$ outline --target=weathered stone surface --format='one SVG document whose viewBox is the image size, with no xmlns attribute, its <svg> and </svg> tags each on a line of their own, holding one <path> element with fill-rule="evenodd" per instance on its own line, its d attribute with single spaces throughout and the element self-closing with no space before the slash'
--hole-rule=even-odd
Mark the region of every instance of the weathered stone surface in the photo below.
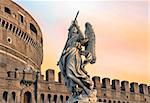
<svg viewBox="0 0 150 103">
<path fill-rule="evenodd" d="M 31 99 L 31 103 L 36 103 L 37 99 L 37 103 L 41 103 L 41 101 L 44 101 L 44 103 L 66 103 L 66 100 L 69 98 L 70 94 L 67 89 L 62 80 L 64 79 L 60 78 L 58 82 L 54 81 L 54 75 L 55 77 L 54 72 L 48 72 L 47 79 L 48 80 L 43 80 L 40 78 L 41 76 L 40 72 L 38 75 L 38 80 L 36 80 L 36 77 L 37 71 L 41 69 L 41 65 L 43 57 L 43 52 L 42 54 L 43 49 L 42 45 L 37 48 L 33 41 L 37 41 L 42 44 L 42 34 L 36 22 L 26 11 L 16 4 L 9 0 L 0 0 L 0 103 L 6 103 L 5 100 L 7 100 L 7 103 L 12 103 L 10 102 L 17 103 L 24 103 L 24 99 L 26 95 L 27 96 L 32 95 Z M 97 101 L 100 101 L 97 103 L 124 103 L 122 102 L 129 103 L 150 103 L 150 86 L 145 85 L 141 85 L 140 88 L 142 88 L 139 93 L 137 87 L 139 85 L 134 86 L 133 92 L 130 92 L 130 88 L 129 84 L 131 84 L 127 81 L 125 81 L 121 82 L 121 85 L 119 90 L 119 85 L 116 85 L 119 83 L 114 83 L 116 88 L 112 87 L 110 82 L 105 80 L 104 84 L 103 86 L 99 77 L 97 77 L 94 79 L 95 87 L 98 92 L 97 97 Z M 37 29 L 38 35 L 35 35 L 29 28 L 29 23 L 32 22 Z M 22 13 L 25 17 L 24 23 L 22 25 L 19 21 L 19 13 Z M 4 10 L 5 6 L 11 10 L 11 14 L 6 13 Z M 26 37 L 25 35 L 23 36 L 19 35 L 20 28 L 25 34 L 26 32 Z M 13 42 L 8 42 L 8 37 L 10 37 L 12 41 Z M 23 71 L 26 67 L 25 74 L 23 74 Z M 13 24 L 11 30 L 8 29 L 12 26 L 9 25 Z M 29 39 L 29 35 L 30 36 L 33 40 Z M 15 25 L 15 29 L 13 33 L 13 30 L 13 29 Z M 19 29 L 17 33 L 16 34 L 17 28 Z M 35 71 L 30 70 L 35 68 Z M 7 28 L 7 22 L 9 23 Z M 13 98 L 15 95 L 15 101 Z M 43 100 L 43 96 L 44 94 L 44 98 Z M 4 19 L 5 23 L 3 21 Z M 17 67 L 17 72 L 16 70 Z"/>
</svg>

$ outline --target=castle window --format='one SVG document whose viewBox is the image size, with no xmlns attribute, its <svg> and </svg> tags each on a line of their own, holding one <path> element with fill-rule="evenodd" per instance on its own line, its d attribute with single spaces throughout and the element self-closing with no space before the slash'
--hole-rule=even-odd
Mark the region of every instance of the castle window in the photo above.
<svg viewBox="0 0 150 103">
<path fill-rule="evenodd" d="M 29 43 L 31 39 L 30 36 L 27 42 Z"/>
<path fill-rule="evenodd" d="M 55 102 L 53 103 L 57 103 L 57 95 L 54 95 L 53 101 Z"/>
<path fill-rule="evenodd" d="M 4 27 L 5 23 L 4 19 L 2 22 L 2 27 Z"/>
<path fill-rule="evenodd" d="M 23 39 L 26 40 L 26 36 L 27 36 L 25 32 Z"/>
<path fill-rule="evenodd" d="M 24 34 L 23 30 L 22 33 L 21 38 L 23 38 Z"/>
<path fill-rule="evenodd" d="M 29 40 L 28 39 L 28 35 L 26 35 L 25 41 Z"/>
<path fill-rule="evenodd" d="M 52 102 L 51 101 L 51 96 L 52 95 L 48 94 L 48 103 Z"/>
<path fill-rule="evenodd" d="M 8 21 L 5 27 L 7 29 L 9 24 Z"/>
<path fill-rule="evenodd" d="M 8 92 L 5 91 L 3 94 L 3 99 L 6 103 L 7 102 L 8 96 Z"/>
<path fill-rule="evenodd" d="M 106 102 L 106 99 L 104 99 L 104 102 Z"/>
<path fill-rule="evenodd" d="M 99 98 L 99 102 L 102 102 L 101 98 L 100 100 Z"/>
<path fill-rule="evenodd" d="M 21 31 L 20 29 L 18 36 L 22 35 L 21 34 Z"/>
<path fill-rule="evenodd" d="M 19 29 L 17 27 L 16 32 L 17 35 Z"/>
<path fill-rule="evenodd" d="M 12 43 L 12 39 L 9 37 L 7 37 L 7 42 L 11 44 Z"/>
<path fill-rule="evenodd" d="M 24 93 L 24 99 L 25 103 L 32 103 L 32 96 L 31 92 L 28 92 L 28 91 Z"/>
<path fill-rule="evenodd" d="M 22 31 L 21 39 L 24 35 L 24 32 Z"/>
<path fill-rule="evenodd" d="M 111 100 L 109 100 L 108 103 L 111 103 Z"/>
<path fill-rule="evenodd" d="M 6 13 L 11 14 L 11 10 L 7 7 L 5 7 L 4 10 Z"/>
<path fill-rule="evenodd" d="M 41 94 L 41 103 L 44 103 L 44 94 Z"/>
<path fill-rule="evenodd" d="M 14 92 L 12 92 L 12 98 L 15 103 L 16 97 L 16 93 Z"/>
<path fill-rule="evenodd" d="M 10 32 L 12 28 L 12 24 L 10 24 L 9 28 Z"/>
<path fill-rule="evenodd" d="M 31 22 L 30 25 L 30 30 L 36 34 L 37 34 L 37 30 L 33 24 Z"/>
<path fill-rule="evenodd" d="M 61 94 L 60 99 L 61 102 L 59 103 L 63 103 L 63 96 Z"/>
<path fill-rule="evenodd" d="M 69 96 L 66 96 L 66 102 L 69 98 Z"/>
<path fill-rule="evenodd" d="M 19 21 L 20 23 L 24 23 L 24 16 L 20 14 L 19 15 Z"/>
<path fill-rule="evenodd" d="M 15 28 L 16 28 L 14 25 L 13 30 L 13 34 L 15 32 Z"/>
</svg>

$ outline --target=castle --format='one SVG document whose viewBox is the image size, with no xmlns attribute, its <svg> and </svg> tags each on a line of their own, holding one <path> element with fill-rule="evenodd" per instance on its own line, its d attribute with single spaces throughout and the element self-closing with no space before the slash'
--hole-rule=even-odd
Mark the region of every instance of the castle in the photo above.
<svg viewBox="0 0 150 103">
<path fill-rule="evenodd" d="M 0 0 L 0 103 L 65 103 L 68 98 L 70 94 L 64 84 L 63 78 L 60 72 L 59 75 L 58 82 L 55 81 L 54 70 L 50 69 L 46 71 L 46 81 L 41 73 L 41 66 L 43 59 L 43 42 L 42 33 L 37 23 L 31 15 L 21 7 L 14 2 L 10 0 Z M 145 84 L 139 84 L 134 82 L 130 83 L 127 81 L 120 81 L 115 79 L 110 83 L 110 78 L 104 78 L 100 81 L 100 77 L 96 77 L 98 76 L 92 78 L 94 85 L 97 90 L 97 97 L 99 102 L 112 103 L 150 103 L 150 87 Z"/>
</svg>

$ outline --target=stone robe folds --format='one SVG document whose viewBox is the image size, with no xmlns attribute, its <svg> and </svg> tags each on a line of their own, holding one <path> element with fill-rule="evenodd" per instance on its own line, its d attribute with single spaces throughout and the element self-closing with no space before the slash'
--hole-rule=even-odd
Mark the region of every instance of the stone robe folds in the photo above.
<svg viewBox="0 0 150 103">
<path fill-rule="evenodd" d="M 66 49 L 62 55 L 62 56 L 59 62 L 59 66 L 65 78 L 68 79 L 67 77 L 69 76 L 67 75 L 73 75 L 77 78 L 82 80 L 82 82 L 84 82 L 88 84 L 92 83 L 91 82 L 88 78 L 89 78 L 82 70 L 81 68 L 82 62 L 80 51 L 80 47 L 81 45 L 78 41 L 77 43 L 79 36 L 79 34 L 73 34 L 69 40 L 68 40 L 67 44 Z M 65 82 L 67 82 L 66 80 Z"/>
</svg>

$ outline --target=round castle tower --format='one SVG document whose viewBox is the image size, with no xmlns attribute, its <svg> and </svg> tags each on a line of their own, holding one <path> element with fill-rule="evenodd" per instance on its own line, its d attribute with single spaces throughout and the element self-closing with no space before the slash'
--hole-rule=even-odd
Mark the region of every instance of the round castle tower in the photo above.
<svg viewBox="0 0 150 103">
<path fill-rule="evenodd" d="M 31 71 L 29 70 L 36 71 L 40 71 L 42 62 L 43 60 L 43 42 L 42 33 L 37 23 L 30 14 L 21 7 L 14 2 L 10 0 L 1 0 L 0 3 L 0 70 L 1 74 L 0 77 L 3 77 L 8 74 L 7 73 L 8 71 L 17 70 L 21 71 L 26 70 Z"/>
</svg>

